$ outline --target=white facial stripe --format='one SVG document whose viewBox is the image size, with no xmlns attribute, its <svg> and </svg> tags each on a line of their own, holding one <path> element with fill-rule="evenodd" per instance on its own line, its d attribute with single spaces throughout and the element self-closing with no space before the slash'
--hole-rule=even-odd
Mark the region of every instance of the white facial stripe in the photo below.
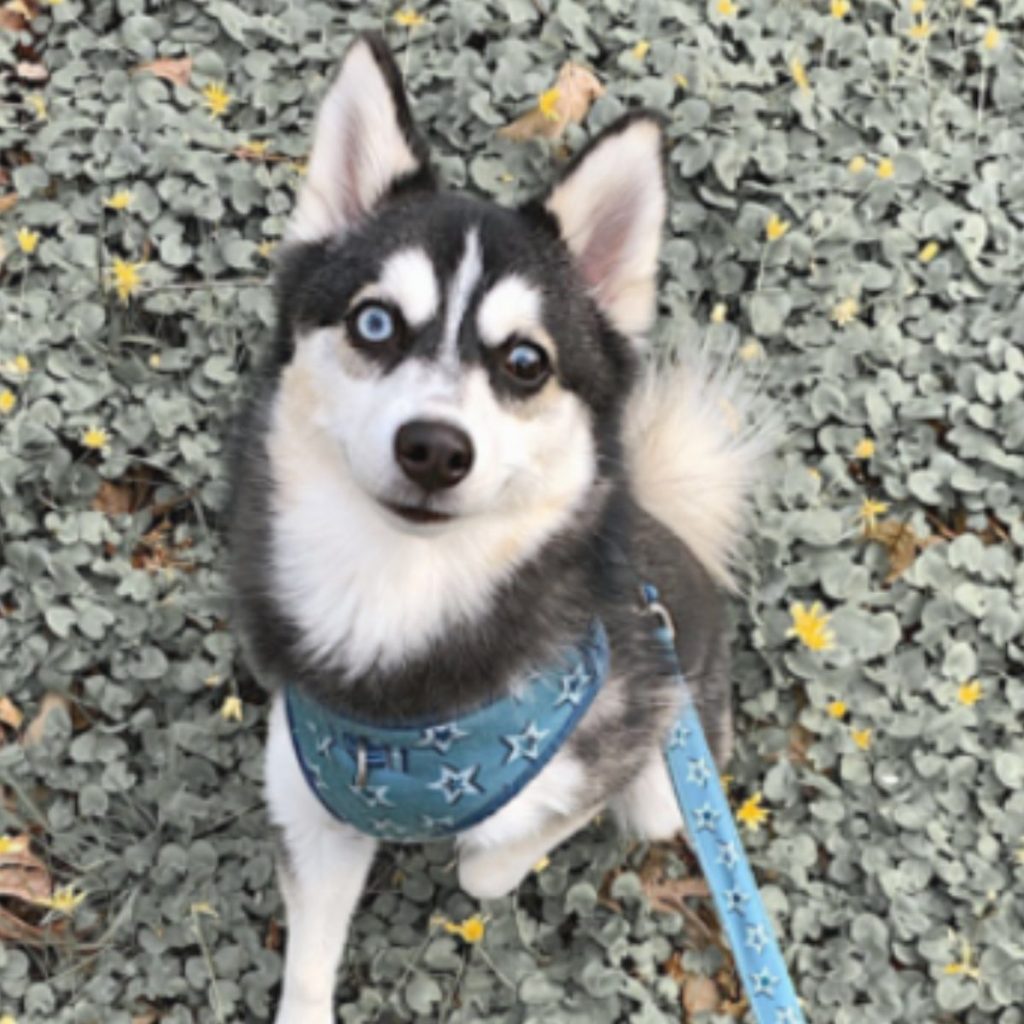
<svg viewBox="0 0 1024 1024">
<path fill-rule="evenodd" d="M 378 285 L 382 296 L 391 300 L 399 306 L 406 321 L 413 326 L 422 326 L 436 314 L 439 304 L 439 290 L 433 265 L 422 248 L 409 248 L 398 251 L 385 261 Z"/>
<path fill-rule="evenodd" d="M 482 274 L 482 259 L 477 232 L 474 228 L 467 232 L 463 256 L 449 289 L 441 351 L 443 360 L 453 362 L 457 360 L 457 340 L 460 326 L 464 317 L 471 295 Z"/>
<path fill-rule="evenodd" d="M 530 335 L 541 327 L 541 296 L 537 289 L 518 276 L 513 275 L 504 278 L 488 291 L 481 302 L 477 317 L 477 324 L 481 339 L 486 346 L 497 346 L 506 341 L 509 336 L 515 333 Z"/>
</svg>

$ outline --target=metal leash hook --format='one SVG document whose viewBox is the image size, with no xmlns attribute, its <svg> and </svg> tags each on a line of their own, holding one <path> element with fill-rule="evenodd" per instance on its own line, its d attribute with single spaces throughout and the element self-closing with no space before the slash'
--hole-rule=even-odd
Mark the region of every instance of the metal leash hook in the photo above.
<svg viewBox="0 0 1024 1024">
<path fill-rule="evenodd" d="M 691 842 L 712 895 L 720 922 L 728 937 L 738 973 L 758 1024 L 807 1024 L 760 895 L 719 778 L 692 698 L 688 692 L 678 719 L 670 734 L 664 753 L 669 772 Z M 673 643 L 675 632 L 672 620 L 653 585 L 644 582 L 641 588 L 644 610 L 656 615 L 659 623 L 656 633 L 673 662 L 680 686 L 688 689 Z"/>
</svg>

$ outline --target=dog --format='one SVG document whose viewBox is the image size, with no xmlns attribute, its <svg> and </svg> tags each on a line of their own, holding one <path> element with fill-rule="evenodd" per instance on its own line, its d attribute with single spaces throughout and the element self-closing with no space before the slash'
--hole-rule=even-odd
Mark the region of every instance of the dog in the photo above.
<svg viewBox="0 0 1024 1024">
<path fill-rule="evenodd" d="M 418 818 L 429 835 L 455 833 L 460 886 L 481 901 L 509 893 L 542 857 L 608 807 L 631 834 L 656 841 L 683 827 L 662 751 L 684 697 L 641 609 L 641 587 L 653 587 L 675 626 L 674 650 L 719 765 L 729 757 L 732 729 L 722 593 L 730 588 L 746 498 L 765 451 L 736 375 L 699 355 L 654 359 L 645 340 L 656 316 L 659 245 L 667 206 L 661 121 L 652 112 L 632 112 L 600 132 L 538 198 L 516 209 L 440 187 L 392 57 L 381 38 L 367 34 L 353 41 L 319 111 L 310 161 L 277 267 L 277 338 L 240 421 L 229 522 L 237 626 L 249 666 L 273 694 L 266 751 L 265 796 L 280 839 L 279 880 L 287 911 L 287 949 L 277 1024 L 326 1024 L 334 1019 L 333 991 L 350 921 L 380 839 L 423 838 L 408 822 Z M 546 706 L 564 734 L 554 746 L 537 718 L 499 744 L 494 772 L 517 773 L 500 800 L 484 799 L 482 777 L 450 763 L 466 733 L 458 724 L 481 708 L 525 706 L 551 677 L 590 687 L 584 702 L 565 689 Z M 420 756 L 439 781 L 423 783 L 417 807 L 396 806 L 403 771 Z M 374 748 L 375 729 L 418 730 L 426 740 Z M 352 745 L 330 732 L 336 719 L 355 731 Z M 341 776 L 325 783 L 324 765 Z"/>
</svg>

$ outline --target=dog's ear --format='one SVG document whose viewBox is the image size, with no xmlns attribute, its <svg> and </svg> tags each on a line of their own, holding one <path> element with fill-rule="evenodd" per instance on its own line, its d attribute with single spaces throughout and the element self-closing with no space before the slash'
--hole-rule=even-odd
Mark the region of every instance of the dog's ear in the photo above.
<svg viewBox="0 0 1024 1024">
<path fill-rule="evenodd" d="M 661 123 L 655 114 L 645 113 L 628 115 L 601 132 L 575 159 L 543 200 L 543 205 L 554 218 L 598 307 L 617 330 L 630 337 L 640 336 L 652 325 L 655 316 L 657 264 L 666 205 Z"/>
<path fill-rule="evenodd" d="M 310 241 L 341 233 L 362 220 L 397 183 L 419 179 L 425 187 L 433 184 L 426 147 L 413 122 L 398 68 L 384 40 L 377 34 L 366 34 L 355 40 L 346 53 L 340 71 L 319 109 L 308 170 L 288 231 L 289 239 Z"/>
</svg>

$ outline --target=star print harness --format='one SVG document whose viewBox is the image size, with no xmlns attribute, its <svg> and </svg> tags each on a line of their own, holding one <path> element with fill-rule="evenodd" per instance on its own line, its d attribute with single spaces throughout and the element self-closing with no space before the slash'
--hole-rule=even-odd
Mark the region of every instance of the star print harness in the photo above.
<svg viewBox="0 0 1024 1024">
<path fill-rule="evenodd" d="M 597 695 L 609 668 L 608 638 L 600 621 L 593 622 L 582 641 L 567 651 L 556 666 L 531 677 L 523 689 L 452 720 L 380 725 L 363 722 L 325 708 L 295 686 L 285 687 L 285 701 L 293 744 L 306 781 L 332 815 L 367 834 L 392 841 L 416 842 L 449 837 L 484 820 L 511 800 L 550 761 Z M 672 622 L 653 585 L 641 587 L 646 610 L 658 621 L 654 633 L 671 661 L 686 700 L 665 747 L 666 761 L 687 829 L 730 943 L 757 1024 L 806 1024 L 741 843 L 693 702 L 675 655 Z"/>
</svg>

